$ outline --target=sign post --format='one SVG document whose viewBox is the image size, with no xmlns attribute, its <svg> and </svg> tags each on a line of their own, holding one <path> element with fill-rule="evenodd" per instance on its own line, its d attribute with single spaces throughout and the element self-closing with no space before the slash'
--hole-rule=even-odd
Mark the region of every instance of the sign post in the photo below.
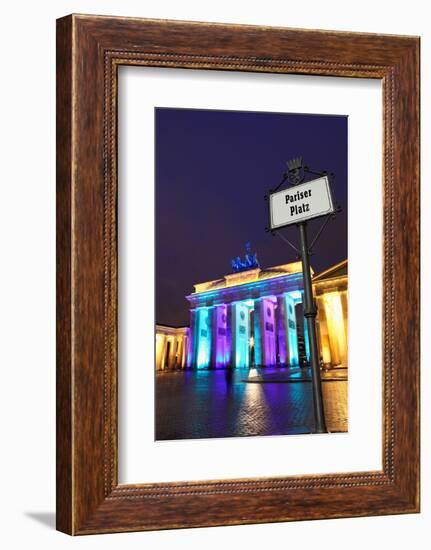
<svg viewBox="0 0 431 550">
<path fill-rule="evenodd" d="M 302 262 L 304 293 L 304 315 L 307 324 L 309 341 L 315 427 L 315 433 L 327 433 L 325 418 L 320 372 L 319 349 L 318 351 L 316 324 L 317 310 L 313 295 L 310 262 L 310 251 L 308 243 L 307 226 L 307 220 L 323 217 L 328 217 L 314 241 L 316 241 L 328 219 L 336 211 L 330 186 L 328 176 L 311 171 L 302 165 L 302 158 L 298 158 L 288 162 L 289 169 L 276 189 L 269 193 L 269 217 L 270 225 L 269 230 L 273 232 L 293 224 L 298 227 L 300 243 L 300 250 L 287 241 L 300 255 Z M 304 183 L 305 173 L 319 175 L 320 177 Z M 291 185 L 287 188 L 278 190 L 286 181 Z"/>
<path fill-rule="evenodd" d="M 326 433 L 327 431 L 324 412 L 318 348 L 317 342 L 316 325 L 317 308 L 316 308 L 313 296 L 310 266 L 307 233 L 307 222 L 300 222 L 298 225 L 299 230 L 304 290 L 304 315 L 306 319 L 308 331 L 312 380 L 313 400 L 315 424 L 315 431 L 318 433 Z"/>
</svg>

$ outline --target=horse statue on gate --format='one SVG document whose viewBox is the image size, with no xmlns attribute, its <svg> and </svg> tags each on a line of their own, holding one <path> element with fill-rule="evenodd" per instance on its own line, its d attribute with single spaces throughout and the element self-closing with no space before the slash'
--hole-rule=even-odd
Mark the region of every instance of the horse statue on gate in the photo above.
<svg viewBox="0 0 431 550">
<path fill-rule="evenodd" d="M 246 251 L 245 256 L 243 261 L 240 257 L 241 256 L 237 256 L 231 260 L 232 269 L 234 273 L 235 273 L 251 269 L 255 269 L 260 267 L 259 261 L 258 261 L 256 252 L 252 253 L 251 248 L 251 243 L 247 242 L 245 246 Z"/>
</svg>

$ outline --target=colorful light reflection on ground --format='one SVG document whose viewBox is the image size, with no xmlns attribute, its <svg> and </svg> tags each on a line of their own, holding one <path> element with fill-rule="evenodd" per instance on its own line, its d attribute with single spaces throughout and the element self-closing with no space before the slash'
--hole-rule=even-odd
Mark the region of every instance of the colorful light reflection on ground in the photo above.
<svg viewBox="0 0 431 550">
<path fill-rule="evenodd" d="M 307 382 L 285 383 L 245 383 L 244 379 L 258 375 L 258 369 L 240 369 L 228 370 L 190 370 L 157 374 L 156 380 L 156 439 L 161 440 L 276 435 L 304 434 L 312 432 L 314 427 L 311 384 Z M 324 402 L 329 432 L 347 432 L 347 380 L 323 382 Z M 288 369 L 265 369 L 265 376 L 279 375 Z"/>
</svg>

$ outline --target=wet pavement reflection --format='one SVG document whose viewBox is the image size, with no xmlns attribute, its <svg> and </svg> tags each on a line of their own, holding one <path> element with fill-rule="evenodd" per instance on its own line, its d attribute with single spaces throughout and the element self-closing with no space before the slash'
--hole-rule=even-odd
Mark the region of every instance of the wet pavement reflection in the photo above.
<svg viewBox="0 0 431 550">
<path fill-rule="evenodd" d="M 311 384 L 304 375 L 298 376 L 287 369 L 266 369 L 259 371 L 251 369 L 184 371 L 164 372 L 156 374 L 156 439 L 161 440 L 273 435 L 303 434 L 313 432 L 314 426 Z M 347 432 L 347 377 L 338 375 L 330 376 L 322 383 L 327 427 L 330 432 Z M 286 384 L 291 374 L 300 379 Z M 269 381 L 262 383 L 256 383 L 263 377 Z"/>
</svg>

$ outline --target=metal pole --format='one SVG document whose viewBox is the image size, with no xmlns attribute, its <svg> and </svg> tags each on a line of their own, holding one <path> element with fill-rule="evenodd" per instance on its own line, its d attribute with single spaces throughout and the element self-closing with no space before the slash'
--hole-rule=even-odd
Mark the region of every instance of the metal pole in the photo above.
<svg viewBox="0 0 431 550">
<path fill-rule="evenodd" d="M 299 232 L 303 274 L 304 290 L 304 315 L 306 319 L 308 330 L 310 352 L 312 381 L 315 428 L 315 433 L 326 433 L 327 431 L 324 412 L 319 360 L 316 330 L 316 321 L 317 311 L 313 297 L 309 255 L 308 242 L 307 237 L 306 222 L 298 223 Z"/>
</svg>

